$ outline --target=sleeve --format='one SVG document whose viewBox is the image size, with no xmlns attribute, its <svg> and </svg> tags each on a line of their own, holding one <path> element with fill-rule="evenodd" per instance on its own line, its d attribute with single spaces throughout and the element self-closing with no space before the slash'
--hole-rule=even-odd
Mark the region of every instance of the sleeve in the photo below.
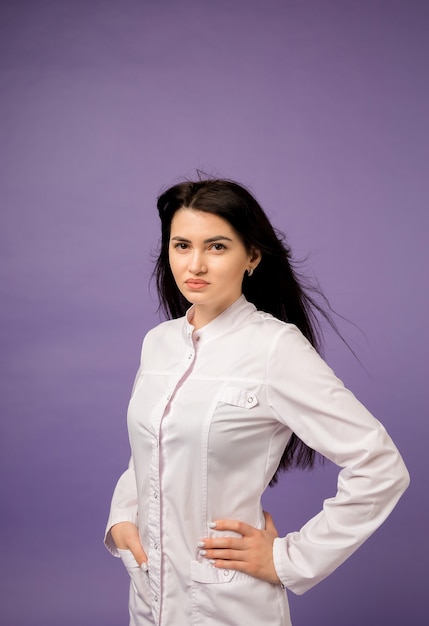
<svg viewBox="0 0 429 626">
<path fill-rule="evenodd" d="M 294 593 L 302 594 L 327 576 L 350 556 L 386 519 L 409 484 L 408 472 L 398 451 L 385 429 L 354 396 L 335 375 L 296 327 L 288 326 L 276 337 L 267 366 L 268 400 L 278 420 L 285 424 L 304 442 L 340 467 L 336 496 L 324 501 L 323 510 L 306 523 L 299 531 L 290 533 L 285 537 L 275 539 L 273 549 L 274 564 L 281 582 Z"/>
<path fill-rule="evenodd" d="M 115 556 L 120 557 L 111 535 L 111 530 L 112 526 L 120 522 L 128 521 L 138 525 L 138 516 L 137 493 L 133 459 L 131 456 L 128 468 L 120 477 L 116 485 L 111 502 L 110 512 L 105 532 L 104 543 L 108 550 Z"/>
<path fill-rule="evenodd" d="M 136 481 L 133 458 L 131 457 L 128 468 L 120 477 L 116 485 L 112 498 L 108 520 L 106 527 L 104 539 L 104 543 L 107 548 L 115 557 L 120 557 L 110 532 L 112 526 L 120 522 L 128 521 L 138 525 L 138 505 Z M 141 368 L 139 368 L 135 378 L 131 394 L 132 395 L 136 386 L 137 381 L 140 375 Z"/>
</svg>

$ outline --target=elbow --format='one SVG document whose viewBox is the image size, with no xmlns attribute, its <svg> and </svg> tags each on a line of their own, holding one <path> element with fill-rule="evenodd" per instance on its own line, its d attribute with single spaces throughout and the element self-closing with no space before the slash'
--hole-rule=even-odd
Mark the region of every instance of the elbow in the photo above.
<svg viewBox="0 0 429 626">
<path fill-rule="evenodd" d="M 403 492 L 404 493 L 410 484 L 410 475 L 408 470 L 403 461 L 401 459 L 401 464 L 402 466 L 400 474 L 398 477 L 398 491 L 399 489 L 401 496 Z"/>
<path fill-rule="evenodd" d="M 409 486 L 410 482 L 410 475 L 408 470 L 402 458 L 398 452 L 397 454 L 397 459 L 394 470 L 391 476 L 391 493 L 395 494 L 397 499 L 399 499 Z"/>
<path fill-rule="evenodd" d="M 376 457 L 380 478 L 384 477 L 386 479 L 385 486 L 394 500 L 398 500 L 407 489 L 410 483 L 410 475 L 406 465 L 398 449 L 390 438 L 384 438 L 384 442 L 380 442 L 379 449 L 379 453 Z"/>
</svg>

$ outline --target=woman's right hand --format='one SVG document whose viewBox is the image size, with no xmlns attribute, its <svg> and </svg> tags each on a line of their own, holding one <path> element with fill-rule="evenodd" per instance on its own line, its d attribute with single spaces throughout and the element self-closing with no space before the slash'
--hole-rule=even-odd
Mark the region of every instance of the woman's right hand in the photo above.
<svg viewBox="0 0 429 626">
<path fill-rule="evenodd" d="M 147 562 L 147 556 L 141 544 L 137 526 L 130 522 L 121 522 L 112 526 L 110 530 L 112 538 L 117 548 L 121 550 L 130 550 L 138 564 L 140 565 Z"/>
</svg>

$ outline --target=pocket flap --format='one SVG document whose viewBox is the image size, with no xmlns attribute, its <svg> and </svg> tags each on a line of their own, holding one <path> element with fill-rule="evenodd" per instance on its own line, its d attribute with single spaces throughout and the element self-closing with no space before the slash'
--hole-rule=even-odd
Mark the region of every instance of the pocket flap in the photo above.
<svg viewBox="0 0 429 626">
<path fill-rule="evenodd" d="M 191 577 L 193 581 L 197 582 L 210 584 L 211 583 L 223 583 L 230 582 L 234 576 L 236 572 L 235 570 L 222 569 L 214 567 L 211 563 L 205 562 L 191 561 Z"/>
<path fill-rule="evenodd" d="M 142 571 L 147 571 L 147 564 L 144 563 L 140 566 L 129 549 L 117 549 L 119 555 L 122 561 L 126 568 L 136 568 L 144 570 Z"/>
<path fill-rule="evenodd" d="M 220 396 L 219 401 L 224 403 L 249 409 L 257 405 L 258 403 L 258 399 L 256 395 L 250 390 L 237 387 L 226 387 L 222 392 Z"/>
</svg>

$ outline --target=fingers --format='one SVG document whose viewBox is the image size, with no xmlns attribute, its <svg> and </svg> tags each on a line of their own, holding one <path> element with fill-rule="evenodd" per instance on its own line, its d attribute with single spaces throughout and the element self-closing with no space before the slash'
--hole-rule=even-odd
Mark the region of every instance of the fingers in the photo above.
<svg viewBox="0 0 429 626">
<path fill-rule="evenodd" d="M 238 520 L 218 520 L 212 523 L 214 529 L 224 531 L 224 530 L 236 532 L 243 536 L 253 536 L 257 528 Z M 268 511 L 263 511 L 265 519 L 265 530 L 277 537 L 278 533 L 271 515 Z"/>
<path fill-rule="evenodd" d="M 212 523 L 212 527 L 216 530 L 223 531 L 230 531 L 235 532 L 243 536 L 252 536 L 256 529 L 252 526 L 244 522 L 237 520 L 218 520 Z"/>
<path fill-rule="evenodd" d="M 255 535 L 251 537 L 244 537 L 240 539 L 229 537 L 223 537 L 209 538 L 199 542 L 197 546 L 205 546 L 199 550 L 199 555 L 209 560 L 217 568 L 231 569 L 243 572 L 254 577 L 260 578 L 274 584 L 279 584 L 280 582 L 274 567 L 272 553 L 272 548 L 273 538 L 267 531 L 255 529 Z"/>
<path fill-rule="evenodd" d="M 273 557 L 273 543 L 278 534 L 271 516 L 264 512 L 266 529 L 258 529 L 238 520 L 218 520 L 210 526 L 218 531 L 234 532 L 235 536 L 224 535 L 206 538 L 198 542 L 199 555 L 209 560 L 215 567 L 236 570 L 275 584 L 281 583 L 274 568 Z"/>
<path fill-rule="evenodd" d="M 205 546 L 199 550 L 199 555 L 208 559 L 239 560 L 246 558 L 246 552 L 249 548 L 242 539 L 238 540 L 227 538 L 221 538 L 217 540 L 208 539 L 203 542 L 199 542 L 198 546 Z"/>
</svg>

